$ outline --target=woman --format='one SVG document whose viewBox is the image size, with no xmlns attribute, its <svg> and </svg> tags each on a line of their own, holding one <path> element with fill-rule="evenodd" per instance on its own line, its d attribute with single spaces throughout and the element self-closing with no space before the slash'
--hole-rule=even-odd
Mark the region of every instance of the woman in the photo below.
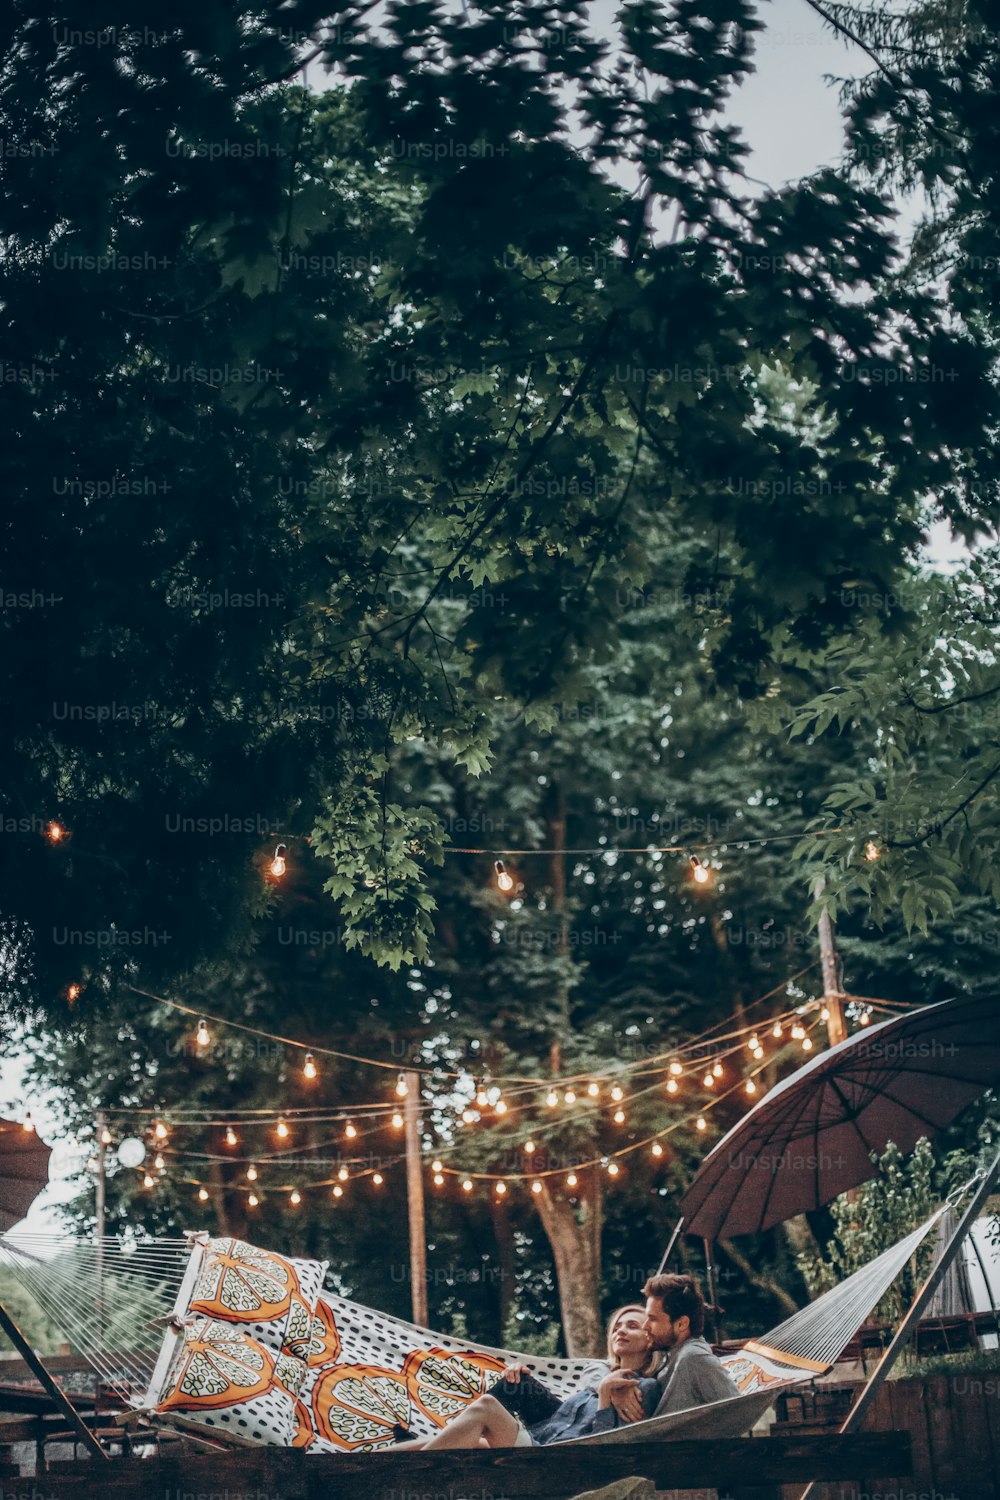
<svg viewBox="0 0 1000 1500">
<path fill-rule="evenodd" d="M 597 1386 L 587 1386 L 562 1402 L 547 1419 L 527 1427 L 490 1392 L 475 1399 L 432 1437 L 398 1444 L 398 1448 L 428 1449 L 546 1445 L 613 1428 L 620 1422 L 611 1398 L 626 1383 L 638 1382 L 645 1415 L 652 1415 L 662 1391 L 654 1375 L 661 1361 L 645 1328 L 645 1308 L 639 1304 L 622 1307 L 612 1317 L 608 1326 L 608 1371 Z M 505 1370 L 501 1379 L 514 1383 L 532 1372 L 524 1365 L 514 1365 Z"/>
</svg>

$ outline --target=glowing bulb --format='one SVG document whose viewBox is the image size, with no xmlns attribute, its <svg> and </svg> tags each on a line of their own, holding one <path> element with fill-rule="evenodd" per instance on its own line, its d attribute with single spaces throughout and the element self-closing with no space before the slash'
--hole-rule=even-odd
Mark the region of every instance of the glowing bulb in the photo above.
<svg viewBox="0 0 1000 1500">
<path fill-rule="evenodd" d="M 611 1090 L 611 1097 L 613 1101 L 617 1102 L 621 1100 L 624 1092 L 621 1086 L 615 1084 Z"/>
<path fill-rule="evenodd" d="M 535 1142 L 529 1139 L 523 1143 L 523 1149 L 527 1155 L 534 1153 L 536 1146 Z"/>
<path fill-rule="evenodd" d="M 348 1122 L 345 1128 L 345 1136 L 349 1139 L 355 1139 L 358 1133 L 356 1127 L 352 1122 Z"/>
<path fill-rule="evenodd" d="M 824 1021 L 828 1021 L 830 1014 L 829 1007 L 823 1005 L 820 1012 L 820 1018 Z"/>
<path fill-rule="evenodd" d="M 154 1159 L 154 1168 L 159 1171 L 164 1171 L 166 1166 L 165 1159 L 161 1153 L 157 1153 Z"/>
<path fill-rule="evenodd" d="M 258 1171 L 256 1167 L 252 1162 L 247 1166 L 246 1177 L 249 1181 L 256 1181 L 258 1178 Z"/>
<path fill-rule="evenodd" d="M 807 1052 L 813 1049 L 813 1043 L 810 1037 L 806 1036 L 802 1042 L 802 1050 Z"/>
<path fill-rule="evenodd" d="M 338 1198 L 343 1197 L 343 1187 L 336 1183 L 333 1188 L 332 1193 L 333 1197 Z"/>
<path fill-rule="evenodd" d="M 496 860 L 494 864 L 498 888 L 504 892 L 508 892 L 512 890 L 514 886 L 514 881 L 512 876 L 506 870 L 502 860 Z"/>
<path fill-rule="evenodd" d="M 225 1135 L 225 1141 L 228 1146 L 232 1147 L 238 1145 L 238 1138 L 232 1126 L 228 1126 Z"/>
<path fill-rule="evenodd" d="M 703 1116 L 699 1116 L 696 1121 L 696 1129 L 703 1132 L 706 1128 L 706 1121 Z"/>
<path fill-rule="evenodd" d="M 502 1115 L 507 1112 L 508 1107 L 505 1101 L 502 1098 L 497 1100 L 494 1106 L 495 1114 Z"/>
<path fill-rule="evenodd" d="M 167 1138 L 168 1134 L 168 1130 L 165 1124 L 161 1121 L 157 1121 L 153 1130 L 154 1137 L 158 1140 L 163 1140 Z"/>
<path fill-rule="evenodd" d="M 198 1047 L 205 1048 L 210 1044 L 211 1038 L 207 1023 L 204 1018 L 198 1021 L 196 1032 L 196 1042 Z"/>
<path fill-rule="evenodd" d="M 430 1166 L 433 1173 L 440 1173 L 443 1171 L 443 1167 L 442 1163 L 439 1159 L 435 1159 Z"/>
<path fill-rule="evenodd" d="M 557 1095 L 554 1090 L 550 1090 L 546 1096 L 546 1105 L 551 1108 L 557 1106 L 559 1101 Z"/>
<path fill-rule="evenodd" d="M 798 1023 L 794 1023 L 791 1029 L 791 1035 L 792 1039 L 801 1041 L 805 1035 L 804 1028 Z"/>
<path fill-rule="evenodd" d="M 695 855 L 691 855 L 689 862 L 691 867 L 694 880 L 700 884 L 706 884 L 710 879 L 710 871 Z"/>
<path fill-rule="evenodd" d="M 713 1073 L 710 1071 L 704 1075 L 702 1082 L 704 1087 L 709 1088 L 714 1087 L 714 1078 Z"/>
<path fill-rule="evenodd" d="M 620 1108 L 614 1112 L 613 1119 L 614 1123 L 619 1124 L 619 1125 L 624 1123 L 626 1117 L 624 1111 Z"/>
<path fill-rule="evenodd" d="M 69 985 L 67 992 L 67 1000 L 69 1004 L 73 1004 L 78 999 L 81 992 L 81 987 L 77 982 Z"/>
<path fill-rule="evenodd" d="M 750 1037 L 747 1044 L 750 1050 L 752 1051 L 760 1046 L 759 1038 L 757 1034 L 753 1033 Z"/>
<path fill-rule="evenodd" d="M 566 1185 L 571 1188 L 575 1187 L 578 1182 L 577 1176 L 574 1172 L 570 1172 L 566 1178 Z"/>
<path fill-rule="evenodd" d="M 276 846 L 274 856 L 269 866 L 271 875 L 276 878 L 281 878 L 286 872 L 286 863 L 287 847 L 284 843 L 280 843 Z"/>
<path fill-rule="evenodd" d="M 867 861 L 872 862 L 879 858 L 881 852 L 877 845 L 872 840 L 866 841 L 865 852 L 865 857 Z"/>
<path fill-rule="evenodd" d="M 712 1071 L 714 1077 L 718 1078 L 723 1076 L 724 1069 L 721 1063 L 717 1061 L 713 1066 Z"/>
<path fill-rule="evenodd" d="M 52 844 L 56 844 L 62 841 L 65 836 L 65 829 L 57 822 L 53 821 L 48 824 L 46 832 L 46 836 Z"/>
<path fill-rule="evenodd" d="M 347 1167 L 341 1166 L 338 1170 L 338 1179 L 341 1181 L 347 1181 L 349 1178 L 349 1171 Z"/>
<path fill-rule="evenodd" d="M 764 1056 L 764 1049 L 759 1046 L 754 1048 L 752 1054 L 755 1060 L 761 1060 Z"/>
<path fill-rule="evenodd" d="M 393 1128 L 400 1129 L 404 1127 L 404 1118 L 398 1111 L 393 1113 L 391 1120 L 391 1124 Z"/>
<path fill-rule="evenodd" d="M 107 1126 L 102 1129 L 100 1136 L 100 1141 L 102 1145 L 107 1146 L 112 1144 L 113 1137 Z M 33 1126 L 30 1126 L 29 1128 L 33 1129 Z"/>
<path fill-rule="evenodd" d="M 200 1201 L 204 1202 L 208 1200 L 209 1194 L 206 1188 L 200 1186 L 197 1196 Z"/>
<path fill-rule="evenodd" d="M 871 1013 L 867 1011 L 864 1011 L 859 1018 L 859 1024 L 863 1026 L 868 1026 L 871 1022 Z"/>
<path fill-rule="evenodd" d="M 301 1195 L 297 1189 L 293 1189 L 289 1196 L 289 1202 L 294 1206 L 298 1205 L 301 1201 Z"/>
<path fill-rule="evenodd" d="M 673 1094 L 677 1094 L 679 1086 L 675 1078 L 671 1078 L 667 1080 L 666 1088 L 668 1093 Z"/>
<path fill-rule="evenodd" d="M 772 1036 L 777 1039 L 782 1037 L 782 1026 L 780 1022 L 775 1022 L 772 1028 Z"/>
<path fill-rule="evenodd" d="M 669 1072 L 675 1076 L 680 1076 L 683 1072 L 682 1066 L 676 1059 L 669 1064 Z"/>
<path fill-rule="evenodd" d="M 440 1173 L 435 1173 L 433 1179 L 433 1181 L 436 1186 L 441 1186 L 444 1182 L 444 1176 Z"/>
<path fill-rule="evenodd" d="M 473 1182 L 467 1178 L 462 1181 L 462 1191 L 469 1192 L 473 1189 Z"/>
<path fill-rule="evenodd" d="M 27 1133 L 30 1134 L 35 1132 L 35 1126 L 30 1111 L 26 1113 L 22 1125 L 22 1130 Z"/>
<path fill-rule="evenodd" d="M 283 1118 L 279 1118 L 276 1127 L 276 1133 L 279 1138 L 284 1139 L 289 1136 L 289 1127 Z"/>
<path fill-rule="evenodd" d="M 570 1089 L 565 1092 L 564 1097 L 564 1101 L 567 1105 L 571 1105 L 576 1102 L 577 1096 L 574 1090 Z"/>
<path fill-rule="evenodd" d="M 755 1094 L 757 1090 L 757 1086 L 753 1079 L 747 1079 L 745 1086 L 745 1091 L 751 1095 Z"/>
<path fill-rule="evenodd" d="M 248 1196 L 247 1202 L 249 1208 L 256 1208 L 259 1204 L 259 1198 L 255 1193 L 251 1192 Z"/>
<path fill-rule="evenodd" d="M 496 1183 L 495 1191 L 497 1196 L 502 1196 L 506 1194 L 507 1188 L 505 1182 L 501 1181 Z"/>
<path fill-rule="evenodd" d="M 620 1169 L 617 1162 L 612 1161 L 607 1168 L 609 1176 L 618 1176 Z"/>
<path fill-rule="evenodd" d="M 146 1172 L 143 1179 L 143 1187 L 147 1189 L 154 1187 L 154 1179 L 149 1172 Z"/>
<path fill-rule="evenodd" d="M 475 1110 L 467 1108 L 463 1110 L 461 1117 L 463 1123 L 468 1124 L 474 1123 L 478 1117 Z"/>
<path fill-rule="evenodd" d="M 595 1082 L 588 1083 L 587 1094 L 591 1097 L 598 1097 L 600 1092 L 599 1085 Z"/>
<path fill-rule="evenodd" d="M 654 1142 L 651 1149 L 651 1154 L 655 1157 L 661 1157 L 663 1154 L 663 1148 L 660 1142 Z"/>
<path fill-rule="evenodd" d="M 408 1093 L 408 1083 L 404 1074 L 400 1073 L 397 1082 L 395 1091 L 398 1097 L 405 1098 Z"/>
<path fill-rule="evenodd" d="M 318 1071 L 313 1054 L 311 1052 L 306 1054 L 302 1070 L 304 1078 L 311 1081 L 315 1079 L 318 1075 Z"/>
<path fill-rule="evenodd" d="M 476 1105 L 482 1108 L 486 1107 L 489 1103 L 488 1093 L 481 1086 L 477 1091 L 475 1097 Z"/>
<path fill-rule="evenodd" d="M 384 1179 L 380 1172 L 375 1172 L 372 1177 L 372 1183 L 376 1186 L 382 1186 Z"/>
</svg>

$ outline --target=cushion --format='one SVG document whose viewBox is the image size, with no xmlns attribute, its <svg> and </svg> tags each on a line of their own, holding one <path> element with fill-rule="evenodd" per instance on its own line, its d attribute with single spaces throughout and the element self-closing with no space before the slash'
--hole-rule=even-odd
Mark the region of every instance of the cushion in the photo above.
<svg viewBox="0 0 1000 1500">
<path fill-rule="evenodd" d="M 296 1380 L 296 1371 L 279 1367 L 279 1360 L 305 1369 L 304 1363 L 278 1356 L 227 1321 L 198 1316 L 187 1325 L 162 1390 L 156 1410 L 159 1415 L 179 1420 L 181 1425 L 196 1425 L 217 1429 L 219 1435 L 239 1440 L 290 1447 L 297 1431 L 296 1395 L 287 1382 Z"/>
<path fill-rule="evenodd" d="M 312 1318 L 329 1262 L 284 1257 L 258 1248 L 233 1237 L 209 1239 L 205 1247 L 202 1265 L 188 1311 L 193 1314 L 238 1324 L 249 1337 L 276 1354 L 283 1352 L 290 1317 L 294 1317 L 298 1326 L 304 1318 Z"/>
</svg>

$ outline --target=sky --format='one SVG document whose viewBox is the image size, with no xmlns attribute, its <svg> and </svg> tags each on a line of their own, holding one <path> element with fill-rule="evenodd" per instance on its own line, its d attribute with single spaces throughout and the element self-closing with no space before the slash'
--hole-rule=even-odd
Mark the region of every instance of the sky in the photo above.
<svg viewBox="0 0 1000 1500">
<path fill-rule="evenodd" d="M 852 76 L 865 70 L 867 59 L 856 48 L 831 34 L 805 0 L 765 0 L 759 10 L 767 28 L 757 39 L 756 71 L 733 96 L 729 119 L 740 126 L 752 151 L 746 170 L 750 176 L 775 189 L 810 173 L 823 165 L 838 163 L 843 147 L 843 125 L 838 105 L 836 85 L 825 82 L 825 75 Z M 78 1169 L 79 1155 L 62 1150 L 52 1160 L 52 1183 L 30 1215 L 30 1227 L 52 1226 L 51 1203 L 68 1194 L 70 1184 L 56 1179 Z M 0 1112 L 21 1118 L 25 1107 L 19 1062 L 16 1057 L 0 1060 Z M 946 525 L 933 528 L 927 558 L 936 567 L 952 568 L 962 556 L 962 548 L 951 541 Z M 617 8 L 615 0 L 596 0 L 593 24 L 610 37 Z M 43 1139 L 56 1123 L 40 1101 L 31 1102 Z M 905 206 L 900 225 L 904 235 L 913 223 L 914 210 Z M 308 81 L 318 89 L 326 83 L 323 73 L 311 69 Z"/>
</svg>

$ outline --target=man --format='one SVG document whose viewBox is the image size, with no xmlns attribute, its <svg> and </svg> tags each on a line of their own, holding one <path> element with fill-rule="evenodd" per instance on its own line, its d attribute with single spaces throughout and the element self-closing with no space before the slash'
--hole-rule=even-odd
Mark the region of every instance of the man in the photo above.
<svg viewBox="0 0 1000 1500">
<path fill-rule="evenodd" d="M 657 1378 L 664 1389 L 654 1413 L 656 1416 L 733 1398 L 739 1394 L 737 1386 L 716 1357 L 704 1337 L 705 1302 L 695 1279 L 688 1275 L 661 1274 L 649 1278 L 643 1288 L 646 1305 L 645 1327 L 650 1335 L 654 1349 L 666 1352 L 667 1359 Z M 612 1403 L 619 1418 L 626 1422 L 640 1421 L 645 1414 L 633 1383 L 623 1373 L 611 1394 Z"/>
</svg>

